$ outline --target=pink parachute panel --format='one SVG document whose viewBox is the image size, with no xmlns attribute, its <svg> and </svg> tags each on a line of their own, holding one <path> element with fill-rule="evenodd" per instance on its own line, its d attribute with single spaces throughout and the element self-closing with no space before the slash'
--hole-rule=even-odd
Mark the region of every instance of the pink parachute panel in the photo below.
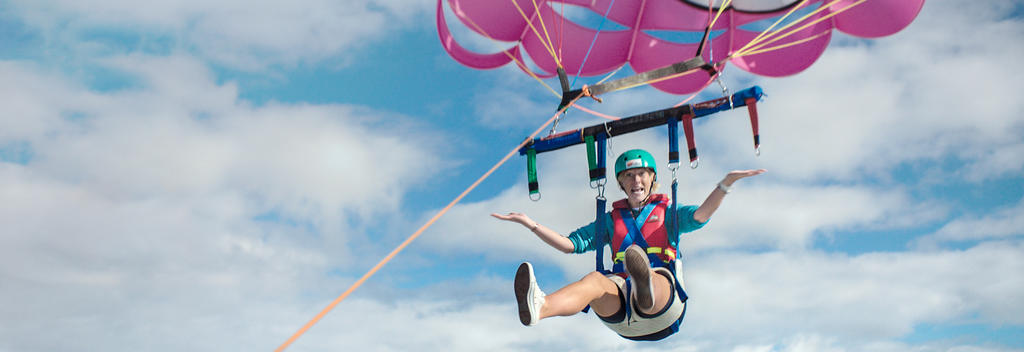
<svg viewBox="0 0 1024 352">
<path fill-rule="evenodd" d="M 695 56 L 699 43 L 678 43 L 653 37 L 647 31 L 703 32 L 709 21 L 709 10 L 694 4 L 707 3 L 703 0 L 584 0 L 447 0 L 452 12 L 468 29 L 495 41 L 514 43 L 509 49 L 495 53 L 476 53 L 455 42 L 445 19 L 442 0 L 437 1 L 438 32 L 444 48 L 457 62 L 476 69 L 492 69 L 514 62 L 523 63 L 522 51 L 526 53 L 541 72 L 532 72 L 541 77 L 553 77 L 558 66 L 545 44 L 550 40 L 566 71 L 571 75 L 592 76 L 608 73 L 628 63 L 635 72 L 642 72 L 683 61 Z M 874 38 L 894 34 L 910 24 L 923 6 L 924 0 L 868 0 L 768 45 L 763 48 L 786 46 L 780 49 L 728 59 L 736 66 L 751 73 L 773 77 L 791 75 L 803 71 L 821 56 L 829 43 L 833 28 L 857 37 Z M 704 61 L 711 63 L 721 61 L 742 48 L 760 33 L 741 27 L 755 22 L 778 18 L 801 3 L 797 0 L 734 0 L 717 21 L 713 30 L 723 32 L 711 41 L 712 50 L 703 50 Z M 581 25 L 561 15 L 558 9 L 561 4 L 573 5 L 601 15 L 609 13 L 606 19 L 628 29 L 598 31 Z M 707 74 L 692 74 L 653 83 L 657 89 L 674 94 L 688 94 L 699 90 L 709 78 Z M 854 4 L 857 0 L 840 0 L 792 28 L 823 18 Z M 832 0 L 811 0 L 801 6 L 814 9 L 831 4 Z M 529 68 L 519 64 L 522 70 L 529 72 Z M 596 34 L 597 39 L 587 55 Z"/>
</svg>

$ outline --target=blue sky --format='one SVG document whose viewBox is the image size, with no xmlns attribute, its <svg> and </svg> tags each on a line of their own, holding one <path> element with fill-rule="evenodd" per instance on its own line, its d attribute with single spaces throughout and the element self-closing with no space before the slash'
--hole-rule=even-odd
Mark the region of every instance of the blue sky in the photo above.
<svg viewBox="0 0 1024 352">
<path fill-rule="evenodd" d="M 0 351 L 273 350 L 551 115 L 556 102 L 544 88 L 513 67 L 480 72 L 456 64 L 441 48 L 435 31 L 433 1 L 156 2 L 11 0 L 0 6 L 0 198 Z M 763 155 L 753 156 L 745 112 L 726 112 L 696 124 L 701 167 L 679 172 L 681 202 L 699 203 L 729 169 L 767 168 L 769 173 L 740 182 L 707 226 L 682 240 L 690 305 L 682 331 L 664 342 L 639 344 L 618 338 L 590 315 L 545 320 L 535 327 L 522 327 L 516 318 L 510 280 L 519 261 L 534 262 L 542 288 L 550 292 L 592 271 L 591 255 L 565 255 L 546 246 L 523 228 L 488 217 L 491 212 L 521 211 L 564 234 L 592 220 L 594 192 L 587 186 L 584 149 L 577 147 L 540 155 L 541 202 L 528 200 L 523 159 L 513 158 L 289 349 L 294 351 L 401 350 L 944 351 L 1024 351 L 1024 105 L 1014 92 L 1024 76 L 1017 62 L 1024 52 L 1023 1 L 929 1 L 911 27 L 891 37 L 868 41 L 837 34 L 823 57 L 803 74 L 775 79 L 750 76 L 731 66 L 724 77 L 731 89 L 758 84 L 770 95 L 760 106 Z M 590 108 L 621 116 L 662 108 L 682 100 L 645 87 L 610 95 Z M 614 139 L 612 153 L 638 147 L 660 152 L 667 144 L 660 128 Z M 563 130 L 602 121 L 574 111 L 560 125 Z M 461 28 L 453 28 L 471 47 L 493 49 Z M 696 99 L 717 98 L 714 87 Z"/>
</svg>

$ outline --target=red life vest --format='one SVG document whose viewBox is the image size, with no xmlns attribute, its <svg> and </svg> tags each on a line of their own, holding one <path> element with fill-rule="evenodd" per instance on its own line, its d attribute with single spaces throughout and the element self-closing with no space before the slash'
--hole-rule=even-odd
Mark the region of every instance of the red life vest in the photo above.
<svg viewBox="0 0 1024 352">
<path fill-rule="evenodd" d="M 641 234 L 647 244 L 646 253 L 656 255 L 663 263 L 651 262 L 652 266 L 661 266 L 676 259 L 676 248 L 670 246 L 665 222 L 670 198 L 662 194 L 652 194 L 646 207 L 653 207 L 644 224 L 637 224 Z M 624 249 L 633 243 L 623 244 L 629 232 L 626 221 L 636 221 L 631 215 L 625 218 L 623 216 L 623 210 L 629 215 L 630 207 L 626 198 L 613 203 L 613 210 L 611 214 L 614 229 L 610 246 L 612 250 L 612 257 L 616 267 L 620 267 L 624 257 Z"/>
</svg>

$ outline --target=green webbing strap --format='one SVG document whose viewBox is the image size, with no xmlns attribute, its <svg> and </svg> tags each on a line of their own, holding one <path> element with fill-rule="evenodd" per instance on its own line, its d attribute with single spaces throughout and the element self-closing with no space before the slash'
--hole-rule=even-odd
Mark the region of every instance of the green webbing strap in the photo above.
<svg viewBox="0 0 1024 352">
<path fill-rule="evenodd" d="M 536 162 L 536 152 L 535 148 L 530 147 L 527 151 L 527 164 L 528 182 L 529 192 L 531 200 L 540 200 L 539 184 L 537 179 Z M 536 199 L 534 199 L 534 195 L 536 195 Z"/>
<path fill-rule="evenodd" d="M 599 179 L 601 175 L 596 174 L 598 170 L 598 165 L 595 140 L 593 136 L 585 136 L 584 139 L 586 146 L 588 159 L 590 180 L 591 182 L 595 181 Z"/>
</svg>

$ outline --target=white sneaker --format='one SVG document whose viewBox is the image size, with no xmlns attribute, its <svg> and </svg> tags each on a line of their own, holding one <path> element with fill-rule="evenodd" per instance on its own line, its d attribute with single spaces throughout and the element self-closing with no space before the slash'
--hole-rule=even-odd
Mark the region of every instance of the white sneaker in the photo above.
<svg viewBox="0 0 1024 352">
<path fill-rule="evenodd" d="M 654 299 L 653 285 L 651 279 L 651 272 L 649 260 L 644 250 L 639 246 L 634 244 L 627 248 L 625 252 L 625 268 L 633 284 L 633 301 L 641 310 L 649 312 L 653 309 L 655 304 Z"/>
<path fill-rule="evenodd" d="M 528 326 L 535 325 L 539 319 L 540 310 L 545 301 L 545 294 L 538 286 L 534 275 L 532 265 L 527 262 L 523 262 L 518 269 L 514 281 L 514 288 L 519 310 L 519 316 L 522 324 Z"/>
</svg>

